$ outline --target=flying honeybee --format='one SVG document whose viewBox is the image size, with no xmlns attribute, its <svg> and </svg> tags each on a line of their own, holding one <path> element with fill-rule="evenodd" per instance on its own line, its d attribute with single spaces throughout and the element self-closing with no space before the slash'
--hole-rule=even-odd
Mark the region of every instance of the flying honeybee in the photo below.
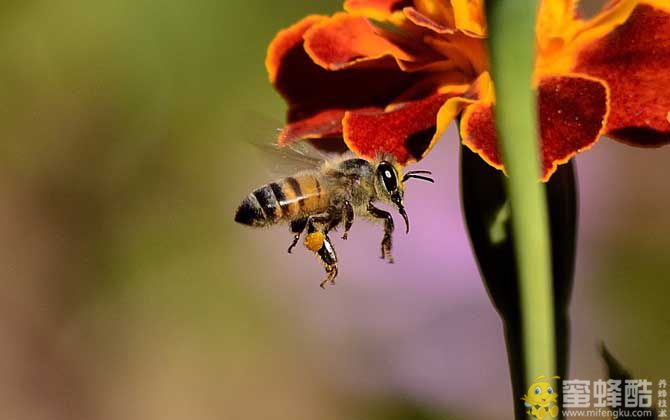
<svg viewBox="0 0 670 420">
<path fill-rule="evenodd" d="M 301 150 L 298 146 L 287 146 L 280 149 L 284 159 L 299 162 L 308 168 L 256 189 L 246 197 L 238 208 L 235 217 L 235 222 L 255 227 L 264 227 L 280 223 L 288 223 L 294 236 L 288 250 L 289 254 L 297 244 L 302 234 L 306 229 L 305 246 L 315 254 L 325 267 L 326 276 L 320 285 L 323 289 L 327 283 L 333 284 L 338 273 L 336 252 L 329 237 L 329 232 L 342 224 L 344 230 L 342 238 L 346 240 L 355 217 L 360 217 L 384 224 L 384 234 L 381 243 L 381 258 L 392 264 L 392 234 L 394 230 L 394 222 L 390 213 L 374 206 L 376 201 L 386 202 L 396 206 L 406 225 L 406 232 L 409 233 L 409 220 L 403 204 L 404 182 L 412 178 L 432 182 L 429 171 L 419 170 L 402 173 L 402 168 L 392 155 L 380 154 L 375 160 L 368 160 L 349 154 L 335 157 L 311 156 L 318 152 Z"/>
</svg>

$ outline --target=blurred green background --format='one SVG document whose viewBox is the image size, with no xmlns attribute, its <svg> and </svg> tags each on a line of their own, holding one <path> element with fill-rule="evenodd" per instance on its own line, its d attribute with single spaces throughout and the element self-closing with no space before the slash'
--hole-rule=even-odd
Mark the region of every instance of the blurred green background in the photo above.
<svg viewBox="0 0 670 420">
<path fill-rule="evenodd" d="M 356 275 L 375 258 L 379 232 L 373 229 L 363 245 L 348 241 L 349 279 L 324 294 L 317 286 L 322 272 L 317 262 L 303 252 L 286 262 L 287 231 L 252 232 L 231 222 L 235 207 L 252 188 L 268 180 L 265 169 L 246 143 L 271 121 L 281 122 L 285 107 L 268 83 L 263 63 L 266 47 L 276 32 L 308 13 L 331 13 L 341 8 L 339 1 L 282 0 L 220 1 L 40 1 L 0 2 L 0 82 L 4 99 L 0 106 L 0 303 L 0 411 L 5 419 L 381 419 L 484 418 L 512 412 L 500 326 L 477 276 L 458 211 L 457 146 L 452 131 L 426 162 L 429 169 L 442 170 L 442 189 L 416 189 L 413 207 L 422 214 L 416 232 L 447 224 L 458 238 L 421 236 L 399 251 L 406 261 L 364 276 Z M 670 190 L 667 183 L 668 149 L 638 151 L 604 140 L 582 160 L 582 237 L 573 311 L 575 320 L 573 376 L 588 379 L 604 375 L 594 347 L 603 338 L 625 365 L 649 379 L 669 376 L 670 317 L 666 306 L 670 290 Z M 431 240 L 439 240 L 432 251 L 464 260 L 458 269 L 424 250 Z M 448 218 L 429 211 L 436 199 L 448 210 Z M 410 322 L 413 313 L 425 313 L 430 322 Z M 414 351 L 429 348 L 443 334 L 434 355 Z M 383 314 L 396 313 L 401 321 L 381 322 Z M 453 302 L 442 306 L 435 296 L 450 296 Z M 393 298 L 400 293 L 410 297 L 411 304 Z M 390 360 L 384 353 L 401 347 Z M 408 363 L 395 374 L 399 360 Z"/>
</svg>

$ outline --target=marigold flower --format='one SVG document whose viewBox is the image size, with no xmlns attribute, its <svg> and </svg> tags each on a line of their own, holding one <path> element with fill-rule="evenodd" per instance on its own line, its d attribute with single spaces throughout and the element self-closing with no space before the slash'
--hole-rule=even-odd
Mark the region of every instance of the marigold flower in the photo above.
<svg viewBox="0 0 670 420">
<path fill-rule="evenodd" d="M 460 116 L 460 132 L 463 143 L 495 168 L 504 169 L 498 148 L 493 112 L 495 97 L 486 51 L 486 26 L 483 0 L 345 0 L 345 11 L 331 16 L 309 16 L 278 34 L 269 47 L 266 64 L 270 80 L 289 104 L 288 122 L 280 137 L 280 144 L 305 139 L 341 137 L 350 149 L 363 156 L 372 156 L 380 150 L 393 153 L 402 164 L 411 163 L 425 156 L 452 120 Z M 612 0 L 594 17 L 585 20 L 578 15 L 577 0 L 543 0 L 539 8 L 536 29 L 537 52 L 533 86 L 537 93 L 543 174 L 545 182 L 558 167 L 579 152 L 588 149 L 603 135 L 637 146 L 652 147 L 670 143 L 670 2 L 666 0 Z"/>
</svg>

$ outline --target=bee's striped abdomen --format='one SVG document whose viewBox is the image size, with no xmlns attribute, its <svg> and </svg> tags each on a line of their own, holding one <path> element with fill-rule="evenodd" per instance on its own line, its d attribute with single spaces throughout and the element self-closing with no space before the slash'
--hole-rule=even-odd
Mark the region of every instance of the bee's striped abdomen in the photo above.
<svg viewBox="0 0 670 420">
<path fill-rule="evenodd" d="M 276 187 L 272 188 L 277 184 L 274 183 L 263 186 L 257 189 L 244 199 L 237 211 L 235 218 L 236 222 L 252 226 L 264 226 L 274 223 L 282 217 L 283 215 L 279 200 L 282 197 L 277 197 L 275 194 Z"/>
<path fill-rule="evenodd" d="M 328 194 L 318 177 L 310 174 L 306 174 L 293 177 L 288 177 L 282 180 L 280 184 L 285 197 L 282 209 L 287 213 L 289 218 L 294 218 L 302 214 L 315 214 L 326 210 L 328 206 Z"/>
<path fill-rule="evenodd" d="M 320 213 L 328 208 L 328 196 L 317 176 L 306 174 L 293 177 L 288 177 L 276 182 L 271 183 L 259 188 L 251 193 L 242 203 L 238 209 L 235 218 L 235 222 L 253 226 L 266 226 L 282 220 L 291 220 L 302 215 Z"/>
</svg>

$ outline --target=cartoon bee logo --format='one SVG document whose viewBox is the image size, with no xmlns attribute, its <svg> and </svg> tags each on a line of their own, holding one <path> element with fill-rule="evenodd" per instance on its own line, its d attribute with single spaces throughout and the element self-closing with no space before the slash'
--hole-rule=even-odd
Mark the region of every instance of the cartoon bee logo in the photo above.
<svg viewBox="0 0 670 420">
<path fill-rule="evenodd" d="M 409 220 L 403 204 L 404 184 L 409 178 L 433 182 L 430 171 L 419 170 L 402 173 L 402 168 L 392 155 L 381 154 L 373 160 L 366 160 L 350 153 L 331 158 L 303 144 L 293 145 L 275 149 L 283 158 L 307 168 L 292 175 L 267 184 L 253 191 L 242 202 L 235 215 L 235 222 L 254 227 L 263 227 L 286 222 L 294 236 L 288 250 L 290 254 L 306 229 L 305 247 L 314 252 L 325 268 L 326 276 L 320 285 L 323 289 L 327 283 L 334 284 L 338 272 L 336 251 L 329 237 L 330 232 L 340 226 L 344 229 L 342 239 L 346 239 L 356 216 L 383 224 L 384 232 L 381 244 L 381 258 L 392 264 L 392 234 L 394 230 L 394 221 L 390 213 L 374 206 L 379 200 L 396 206 L 406 225 L 406 232 L 409 233 Z"/>
<path fill-rule="evenodd" d="M 527 394 L 521 398 L 524 402 L 524 404 L 527 409 L 527 413 L 538 419 L 543 419 L 548 415 L 554 419 L 558 414 L 559 408 L 557 402 L 558 395 L 554 390 L 549 382 L 540 380 L 546 377 L 543 375 L 536 378 L 534 383 L 529 387 Z M 558 376 L 555 376 L 550 379 L 558 379 Z"/>
</svg>

